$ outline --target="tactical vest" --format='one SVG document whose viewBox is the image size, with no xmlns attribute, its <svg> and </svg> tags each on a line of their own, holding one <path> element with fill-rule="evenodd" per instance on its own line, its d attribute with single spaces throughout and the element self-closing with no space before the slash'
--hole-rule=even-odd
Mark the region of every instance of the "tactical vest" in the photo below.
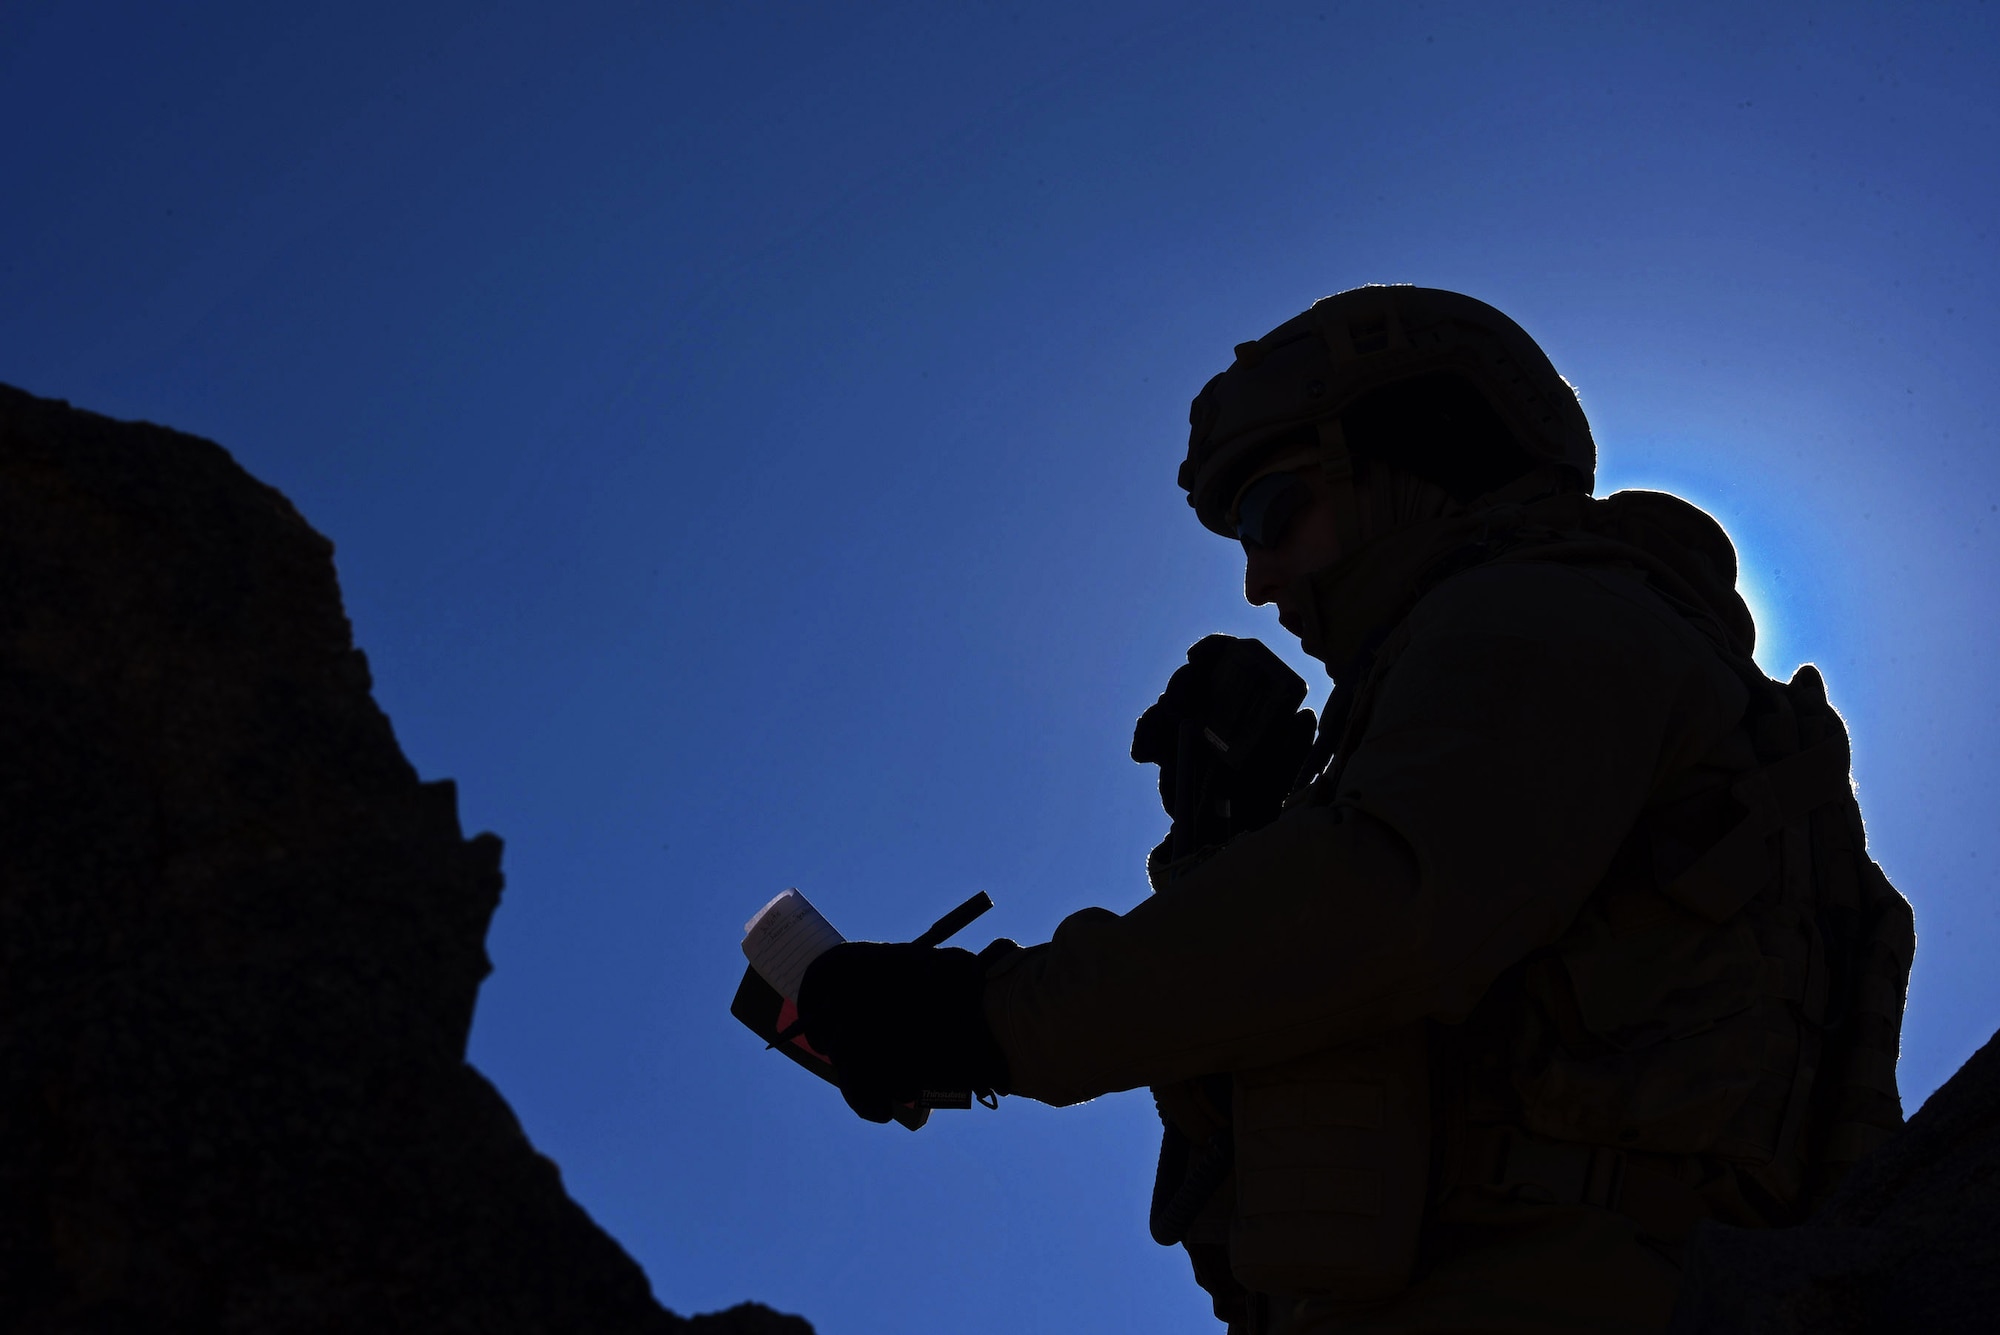
<svg viewBox="0 0 2000 1335">
<path fill-rule="evenodd" d="M 1904 994 L 1915 942 L 1909 907 L 1865 853 L 1861 820 L 1849 783 L 1847 734 L 1810 665 L 1785 686 L 1744 672 L 1753 689 L 1746 725 L 1723 745 L 1746 763 L 1734 775 L 1666 796 L 1643 814 L 1600 887 L 1562 938 L 1502 977 L 1463 1026 L 1433 1026 L 1434 1065 L 1443 1075 L 1433 1111 L 1441 1182 L 1616 1210 L 1632 1217 L 1645 1237 L 1676 1244 L 1704 1216 L 1743 1226 L 1792 1224 L 1902 1120 L 1895 1071 Z"/>
<path fill-rule="evenodd" d="M 1911 909 L 1871 859 L 1849 777 L 1848 735 L 1813 666 L 1780 685 L 1750 661 L 1748 614 L 1734 594 L 1734 556 L 1713 520 L 1671 497 L 1625 492 L 1611 499 L 1561 498 L 1560 525 L 1500 521 L 1480 542 L 1442 558 L 1411 600 L 1468 567 L 1509 560 L 1616 563 L 1643 571 L 1650 589 L 1703 632 L 1749 690 L 1744 720 L 1708 757 L 1664 788 L 1631 828 L 1608 873 L 1562 936 L 1502 975 L 1463 1024 L 1434 1024 L 1233 1079 L 1233 1177 L 1209 1204 L 1229 1200 L 1228 1261 L 1236 1283 L 1250 1291 L 1367 1300 L 1390 1295 L 1409 1281 L 1425 1215 L 1453 1191 L 1493 1191 L 1535 1201 L 1593 1205 L 1630 1216 L 1643 1236 L 1672 1247 L 1704 1216 L 1747 1227 L 1795 1222 L 1903 1119 L 1894 1073 L 1914 937 Z M 1359 681 L 1330 768 L 1294 800 L 1332 802 L 1345 755 L 1364 733 L 1374 689 L 1392 670 L 1408 631 L 1399 625 L 1351 679 Z M 1188 1237 L 1199 1277 L 1216 1292 L 1216 1234 Z M 1218 1316 L 1239 1298 L 1217 1292 Z"/>
</svg>

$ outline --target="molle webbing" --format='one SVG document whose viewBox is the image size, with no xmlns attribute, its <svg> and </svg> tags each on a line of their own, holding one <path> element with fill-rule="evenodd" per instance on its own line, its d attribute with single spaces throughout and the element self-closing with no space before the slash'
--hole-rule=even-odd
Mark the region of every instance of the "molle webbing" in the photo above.
<svg viewBox="0 0 2000 1335">
<path fill-rule="evenodd" d="M 1752 772 L 1732 786 L 1732 794 L 1748 811 L 1740 822 L 1662 890 L 1669 898 L 1714 923 L 1737 915 L 1779 872 L 1771 838 L 1789 826 L 1800 826 L 1814 810 L 1851 797 L 1847 748 L 1843 738 L 1831 739 Z"/>
</svg>

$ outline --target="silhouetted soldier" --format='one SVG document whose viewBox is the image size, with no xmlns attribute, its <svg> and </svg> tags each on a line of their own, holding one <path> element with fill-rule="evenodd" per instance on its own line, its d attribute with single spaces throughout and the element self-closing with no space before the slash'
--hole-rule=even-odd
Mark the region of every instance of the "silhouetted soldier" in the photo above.
<svg viewBox="0 0 2000 1335">
<path fill-rule="evenodd" d="M 1156 763 L 1174 830 L 1148 862 L 1155 895 L 1125 915 L 1089 908 L 1065 920 L 1047 945 L 968 951 L 854 942 L 815 962 L 799 1001 L 808 1040 L 834 1060 L 850 1103 L 871 1119 L 923 1089 L 974 1086 L 1063 1104 L 1150 1084 L 1166 1125 L 1151 1224 L 1159 1241 L 1182 1243 L 1232 1331 L 1639 1331 L 1663 1328 L 1675 1299 L 1678 1248 L 1700 1218 L 1752 1226 L 1791 1222 L 1902 1119 L 1894 1071 L 1913 936 L 1908 906 L 1866 857 L 1843 727 L 1810 666 L 1782 686 L 1757 669 L 1730 542 L 1711 518 L 1676 497 L 1635 491 L 1593 499 L 1594 446 L 1577 398 L 1525 331 L 1486 304 L 1443 290 L 1371 286 L 1328 298 L 1237 353 L 1196 399 L 1181 484 L 1202 523 L 1245 547 L 1247 592 L 1327 666 L 1336 685 L 1314 736 L 1301 682 L 1257 642 L 1214 637 L 1197 645 L 1135 734 L 1134 758 Z"/>
</svg>

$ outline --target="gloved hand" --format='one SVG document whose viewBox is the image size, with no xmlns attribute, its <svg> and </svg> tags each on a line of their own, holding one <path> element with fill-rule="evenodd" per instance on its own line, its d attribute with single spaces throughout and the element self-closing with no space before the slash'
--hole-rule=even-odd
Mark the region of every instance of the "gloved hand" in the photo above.
<svg viewBox="0 0 2000 1335">
<path fill-rule="evenodd" d="M 807 1043 L 831 1060 L 845 1099 L 857 1114 L 870 1121 L 887 1122 L 895 1105 L 915 1101 L 923 1090 L 970 1090 L 985 1096 L 1007 1087 L 1006 1062 L 984 1019 L 985 964 L 969 950 L 898 943 L 846 942 L 822 954 L 806 970 L 796 1002 Z"/>
<path fill-rule="evenodd" d="M 1131 754 L 1135 762 L 1158 764 L 1161 801 L 1175 824 L 1171 839 L 1175 857 L 1222 842 L 1274 820 L 1311 750 L 1315 724 L 1313 712 L 1301 709 L 1307 684 L 1260 641 L 1217 634 L 1206 637 L 1190 648 L 1187 664 L 1175 671 L 1160 699 L 1137 720 Z"/>
</svg>

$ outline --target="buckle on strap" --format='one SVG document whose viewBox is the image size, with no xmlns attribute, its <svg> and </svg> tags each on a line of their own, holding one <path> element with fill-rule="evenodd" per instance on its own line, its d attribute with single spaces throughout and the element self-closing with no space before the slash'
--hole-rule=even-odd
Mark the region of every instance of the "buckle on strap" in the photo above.
<svg viewBox="0 0 2000 1335">
<path fill-rule="evenodd" d="M 1586 1205 L 1618 1213 L 1632 1220 L 1642 1235 L 1666 1243 L 1680 1243 L 1709 1212 L 1700 1195 L 1653 1155 L 1637 1156 L 1610 1146 L 1548 1140 L 1506 1126 L 1475 1126 L 1466 1128 L 1467 1185 L 1499 1189 L 1524 1200 L 1546 1204 Z"/>
<path fill-rule="evenodd" d="M 1474 1184 L 1498 1188 L 1540 1203 L 1583 1204 L 1606 1209 L 1617 1209 L 1627 1155 L 1612 1147 L 1546 1140 L 1503 1127 L 1471 1128 L 1469 1135 Z"/>
</svg>

